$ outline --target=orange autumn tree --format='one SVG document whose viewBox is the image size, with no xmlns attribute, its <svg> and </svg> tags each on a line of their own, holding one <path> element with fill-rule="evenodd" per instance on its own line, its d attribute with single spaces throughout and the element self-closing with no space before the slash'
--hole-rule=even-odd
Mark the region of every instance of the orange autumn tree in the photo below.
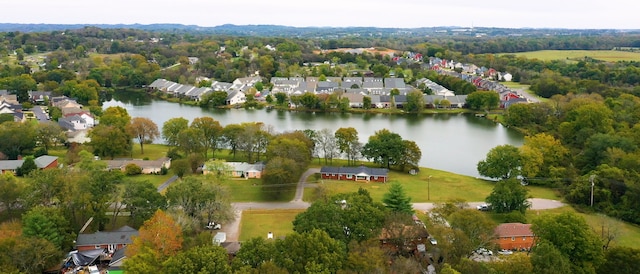
<svg viewBox="0 0 640 274">
<path fill-rule="evenodd" d="M 153 250 L 161 260 L 176 254 L 177 252 L 181 250 L 183 241 L 181 228 L 171 217 L 161 210 L 157 210 L 153 216 L 143 224 L 139 231 L 139 235 L 133 238 L 133 243 L 127 247 L 126 254 L 127 257 L 132 257 L 138 254 L 144 250 Z"/>
</svg>

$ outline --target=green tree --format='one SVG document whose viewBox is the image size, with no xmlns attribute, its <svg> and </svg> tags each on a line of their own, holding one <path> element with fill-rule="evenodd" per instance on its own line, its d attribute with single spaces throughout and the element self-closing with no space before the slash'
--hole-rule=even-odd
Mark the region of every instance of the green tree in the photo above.
<svg viewBox="0 0 640 274">
<path fill-rule="evenodd" d="M 371 109 L 372 105 L 372 101 L 371 97 L 367 96 L 364 96 L 363 99 L 363 109 L 367 109 L 365 110 Z"/>
<path fill-rule="evenodd" d="M 191 171 L 189 163 L 187 159 L 180 159 L 172 161 L 171 168 L 172 171 L 173 169 L 174 174 L 181 178 L 186 174 L 187 174 Z"/>
<path fill-rule="evenodd" d="M 561 142 L 550 135 L 545 133 L 543 133 L 530 136 L 525 136 L 525 140 L 523 145 L 520 149 L 523 160 L 523 174 L 527 176 L 536 177 L 552 177 L 554 174 L 553 170 L 562 168 L 566 163 L 569 151 Z M 538 156 L 541 161 L 539 166 L 532 167 L 532 164 L 537 163 L 536 159 Z"/>
<path fill-rule="evenodd" d="M 230 274 L 232 273 L 231 268 L 228 263 L 228 257 L 227 252 L 223 247 L 217 246 L 198 246 L 188 250 L 180 252 L 173 256 L 163 263 L 163 270 L 167 273 L 213 273 Z"/>
<path fill-rule="evenodd" d="M 353 241 L 348 244 L 348 255 L 344 269 L 348 271 L 352 271 L 354 273 L 388 273 L 388 265 L 385 259 L 386 257 L 386 252 L 381 248 L 378 240 L 371 240 L 360 242 Z"/>
<path fill-rule="evenodd" d="M 223 130 L 223 141 L 227 146 L 230 150 L 233 155 L 233 159 L 235 160 L 237 151 L 240 145 L 241 141 L 241 136 L 243 132 L 243 127 L 238 124 L 230 124 L 225 126 Z"/>
<path fill-rule="evenodd" d="M 35 132 L 34 127 L 29 123 L 6 122 L 1 124 L 0 125 L 0 141 L 0 151 L 6 155 L 10 159 L 17 159 L 18 156 L 36 147 Z"/>
<path fill-rule="evenodd" d="M 612 269 L 617 273 L 624 274 L 628 273 L 629 274 L 637 272 L 637 264 L 640 260 L 640 250 L 638 249 L 627 247 L 617 246 L 607 250 L 605 254 L 605 260 L 603 264 L 599 266 L 597 273 L 611 273 Z"/>
<path fill-rule="evenodd" d="M 189 121 L 187 119 L 180 117 L 176 118 L 172 118 L 168 120 L 163 124 L 162 131 L 162 136 L 166 142 L 170 146 L 178 146 L 178 134 L 182 131 L 188 128 Z"/>
<path fill-rule="evenodd" d="M 348 128 L 339 128 L 335 133 L 335 138 L 337 142 L 338 147 L 341 153 L 344 153 L 347 157 L 348 161 L 348 165 L 354 165 L 358 154 L 358 149 L 360 146 L 357 129 L 350 127 Z"/>
<path fill-rule="evenodd" d="M 249 266 L 252 268 L 256 268 L 265 263 L 273 261 L 276 254 L 276 247 L 274 241 L 268 241 L 261 237 L 256 237 L 244 242 L 234 258 L 233 262 L 234 268 L 239 268 L 242 266 Z"/>
<path fill-rule="evenodd" d="M 24 176 L 37 169 L 38 169 L 37 164 L 36 166 L 35 160 L 33 156 L 28 156 L 24 158 L 24 162 L 23 163 L 16 171 L 16 175 L 19 176 Z"/>
<path fill-rule="evenodd" d="M 408 214 L 412 214 L 414 212 L 412 206 L 411 202 L 411 198 L 407 196 L 401 184 L 397 183 L 393 183 L 389 188 L 388 192 L 385 193 L 382 200 L 385 205 L 389 209 L 394 212 L 399 212 Z"/>
<path fill-rule="evenodd" d="M 64 249 L 70 247 L 75 235 L 71 232 L 71 228 L 68 222 L 56 208 L 46 208 L 41 206 L 39 207 L 34 207 L 23 215 L 23 235 L 26 237 L 34 237 L 44 239 L 54 244 L 55 248 Z"/>
<path fill-rule="evenodd" d="M 18 237 L 2 243 L 0 245 L 6 245 L 4 248 L 0 246 L 10 257 L 12 267 L 20 271 L 19 273 L 41 273 L 45 270 L 57 266 L 63 258 L 63 255 L 59 248 L 45 239 L 36 237 Z M 7 271 L 12 274 L 11 269 L 3 269 L 3 271 Z"/>
<path fill-rule="evenodd" d="M 496 225 L 490 217 L 476 210 L 465 209 L 457 211 L 449 216 L 448 220 L 451 228 L 462 231 L 466 237 L 470 242 L 472 247 L 485 247 L 491 249 L 495 245 L 494 241 L 495 237 L 494 232 Z"/>
<path fill-rule="evenodd" d="M 500 103 L 500 98 L 498 93 L 494 91 L 475 91 L 467 96 L 466 102 L 469 107 L 474 110 L 481 110 L 488 111 L 498 107 Z"/>
<path fill-rule="evenodd" d="M 287 94 L 282 92 L 277 92 L 279 93 L 275 93 L 276 103 L 279 106 L 286 106 L 287 100 Z"/>
<path fill-rule="evenodd" d="M 359 192 L 340 194 L 328 198 L 316 201 L 304 212 L 298 214 L 293 222 L 294 230 L 299 233 L 309 232 L 315 229 L 319 229 L 325 231 L 329 236 L 346 244 L 353 240 L 361 242 L 378 236 L 383 225 L 385 217 L 385 209 L 384 205 L 378 202 L 374 202 L 366 190 L 360 188 Z"/>
<path fill-rule="evenodd" d="M 403 140 L 403 152 L 398 163 L 401 170 L 405 170 L 407 168 L 411 169 L 413 168 L 417 168 L 422 157 L 422 154 L 419 146 L 413 141 Z"/>
<path fill-rule="evenodd" d="M 531 205 L 527 199 L 528 197 L 528 189 L 521 185 L 519 181 L 514 178 L 498 181 L 495 185 L 492 192 L 486 199 L 487 203 L 491 204 L 493 210 L 498 213 L 508 213 L 514 211 L 520 211 L 523 215 Z"/>
<path fill-rule="evenodd" d="M 278 199 L 280 198 L 294 188 L 302 172 L 298 163 L 291 159 L 279 157 L 274 157 L 267 162 L 262 177 L 264 191 L 271 199 Z"/>
<path fill-rule="evenodd" d="M 113 106 L 106 109 L 100 118 L 100 125 L 109 126 L 113 126 L 119 129 L 124 131 L 127 125 L 131 123 L 131 118 L 126 109 L 122 107 L 117 106 Z"/>
<path fill-rule="evenodd" d="M 228 94 L 224 91 L 214 91 L 205 94 L 200 102 L 199 101 L 200 106 L 207 107 L 217 107 L 226 105 L 226 102 Z"/>
<path fill-rule="evenodd" d="M 141 182 L 125 182 L 122 202 L 130 213 L 130 221 L 133 227 L 139 227 L 147 220 L 158 210 L 165 210 L 167 206 L 166 197 L 159 193 L 154 185 L 146 180 Z"/>
<path fill-rule="evenodd" d="M 18 209 L 24 207 L 23 194 L 26 189 L 26 185 L 21 181 L 17 180 L 10 172 L 5 174 L 0 174 L 0 205 L 5 209 L 8 216 L 12 217 L 13 212 Z"/>
<path fill-rule="evenodd" d="M 99 124 L 90 131 L 89 135 L 91 139 L 90 143 L 94 150 L 94 154 L 101 156 L 108 156 L 112 158 L 119 155 L 125 155 L 131 153 L 131 145 L 132 145 L 130 136 L 125 133 L 123 129 L 115 126 L 111 126 L 103 124 Z"/>
<path fill-rule="evenodd" d="M 214 158 L 215 156 L 215 152 L 218 148 L 218 146 L 222 137 L 223 128 L 219 122 L 210 117 L 200 117 L 194 119 L 191 124 L 191 127 L 195 128 L 201 131 L 204 137 L 201 141 L 202 145 L 204 149 L 204 153 L 205 159 L 208 158 L 208 151 L 211 150 Z"/>
<path fill-rule="evenodd" d="M 404 109 L 408 112 L 420 113 L 424 109 L 426 105 L 424 100 L 424 96 L 422 92 L 418 90 L 416 90 L 409 92 L 406 96 L 407 101 L 404 105 Z"/>
<path fill-rule="evenodd" d="M 202 131 L 195 128 L 188 128 L 179 132 L 177 136 L 176 143 L 177 148 L 184 152 L 186 156 L 190 154 L 196 153 L 200 154 L 204 148 L 203 147 L 201 142 L 205 137 Z"/>
<path fill-rule="evenodd" d="M 522 165 L 522 158 L 518 148 L 512 145 L 502 145 L 492 148 L 487 154 L 486 159 L 479 162 L 477 166 L 478 171 L 481 175 L 492 178 L 503 179 L 513 178 L 520 174 Z"/>
<path fill-rule="evenodd" d="M 154 140 L 160 136 L 157 125 L 151 120 L 147 118 L 141 117 L 134 117 L 131 121 L 126 127 L 128 134 L 138 140 L 141 150 L 141 154 L 144 154 L 143 145 L 146 143 L 150 143 Z"/>
<path fill-rule="evenodd" d="M 285 268 L 291 273 L 335 273 L 342 268 L 346 257 L 346 253 L 344 244 L 332 238 L 326 233 L 320 230 L 314 230 L 310 232 L 300 234 L 296 233 L 290 234 L 283 240 L 276 241 L 276 248 L 279 255 L 275 259 L 277 265 Z"/>
<path fill-rule="evenodd" d="M 167 190 L 166 196 L 170 206 L 176 208 L 182 209 L 188 216 L 197 220 L 204 224 L 212 221 L 223 222 L 233 218 L 233 212 L 226 189 L 219 185 L 209 182 L 202 178 L 194 177 L 186 177 L 181 182 L 172 184 Z"/>
<path fill-rule="evenodd" d="M 558 215 L 542 217 L 534 220 L 531 229 L 538 238 L 538 244 L 546 243 L 554 247 L 564 256 L 566 256 L 571 264 L 572 273 L 594 273 L 600 264 L 604 262 L 604 256 L 601 239 L 591 230 L 589 226 L 583 218 L 573 213 L 563 213 Z M 533 248 L 533 253 L 536 254 L 542 251 Z"/>
<path fill-rule="evenodd" d="M 547 242 L 541 242 L 536 244 L 531 255 L 531 262 L 533 266 L 533 273 L 549 274 L 572 273 L 572 268 L 571 263 L 565 254 L 563 254 L 556 248 L 551 244 Z"/>
<path fill-rule="evenodd" d="M 390 169 L 391 165 L 396 165 L 400 163 L 404 149 L 404 145 L 401 136 L 386 129 L 381 129 L 383 130 L 376 131 L 374 135 L 370 136 L 368 142 L 364 145 L 362 153 L 365 158 L 372 159 L 374 163 L 377 163 Z"/>
<path fill-rule="evenodd" d="M 35 137 L 37 142 L 47 151 L 53 146 L 59 143 L 64 143 L 66 136 L 59 125 L 53 122 L 50 121 L 46 122 L 42 122 L 38 123 L 36 130 L 36 135 Z"/>
</svg>

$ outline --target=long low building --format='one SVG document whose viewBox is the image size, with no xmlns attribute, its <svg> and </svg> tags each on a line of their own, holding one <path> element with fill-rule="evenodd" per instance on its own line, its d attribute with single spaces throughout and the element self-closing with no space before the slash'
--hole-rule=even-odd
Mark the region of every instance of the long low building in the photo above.
<svg viewBox="0 0 640 274">
<path fill-rule="evenodd" d="M 334 180 L 356 181 L 365 182 L 388 182 L 388 169 L 380 168 L 371 168 L 363 166 L 353 167 L 341 167 L 323 166 L 321 169 L 321 179 Z"/>
</svg>

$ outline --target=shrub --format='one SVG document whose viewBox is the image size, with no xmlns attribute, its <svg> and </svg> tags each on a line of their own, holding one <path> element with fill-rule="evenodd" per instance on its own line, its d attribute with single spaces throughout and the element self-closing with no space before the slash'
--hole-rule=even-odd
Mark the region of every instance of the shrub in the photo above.
<svg viewBox="0 0 640 274">
<path fill-rule="evenodd" d="M 142 168 L 135 164 L 131 163 L 125 166 L 125 174 L 128 175 L 138 175 L 142 173 Z"/>
</svg>

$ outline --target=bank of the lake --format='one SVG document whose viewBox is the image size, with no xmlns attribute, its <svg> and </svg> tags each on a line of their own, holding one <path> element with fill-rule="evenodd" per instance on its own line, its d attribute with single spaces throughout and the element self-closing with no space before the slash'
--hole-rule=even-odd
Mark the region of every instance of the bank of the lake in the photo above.
<svg viewBox="0 0 640 274">
<path fill-rule="evenodd" d="M 499 145 L 510 144 L 519 147 L 523 142 L 523 134 L 484 118 L 479 118 L 471 114 L 405 114 L 401 115 L 372 113 L 326 113 L 260 109 L 205 109 L 195 106 L 169 102 L 155 99 L 143 93 L 115 93 L 112 100 L 104 103 L 104 107 L 123 106 L 132 117 L 146 117 L 151 119 L 160 127 L 169 119 L 182 116 L 190 121 L 198 117 L 209 116 L 219 121 L 222 125 L 235 124 L 246 122 L 261 122 L 279 132 L 308 129 L 319 130 L 326 128 L 334 131 L 342 127 L 353 127 L 358 131 L 361 142 L 366 143 L 369 137 L 377 131 L 385 128 L 397 133 L 404 139 L 415 141 L 421 149 L 423 156 L 418 165 L 422 166 L 477 177 L 479 176 L 476 169 L 477 162 L 485 158 L 490 149 Z"/>
</svg>

